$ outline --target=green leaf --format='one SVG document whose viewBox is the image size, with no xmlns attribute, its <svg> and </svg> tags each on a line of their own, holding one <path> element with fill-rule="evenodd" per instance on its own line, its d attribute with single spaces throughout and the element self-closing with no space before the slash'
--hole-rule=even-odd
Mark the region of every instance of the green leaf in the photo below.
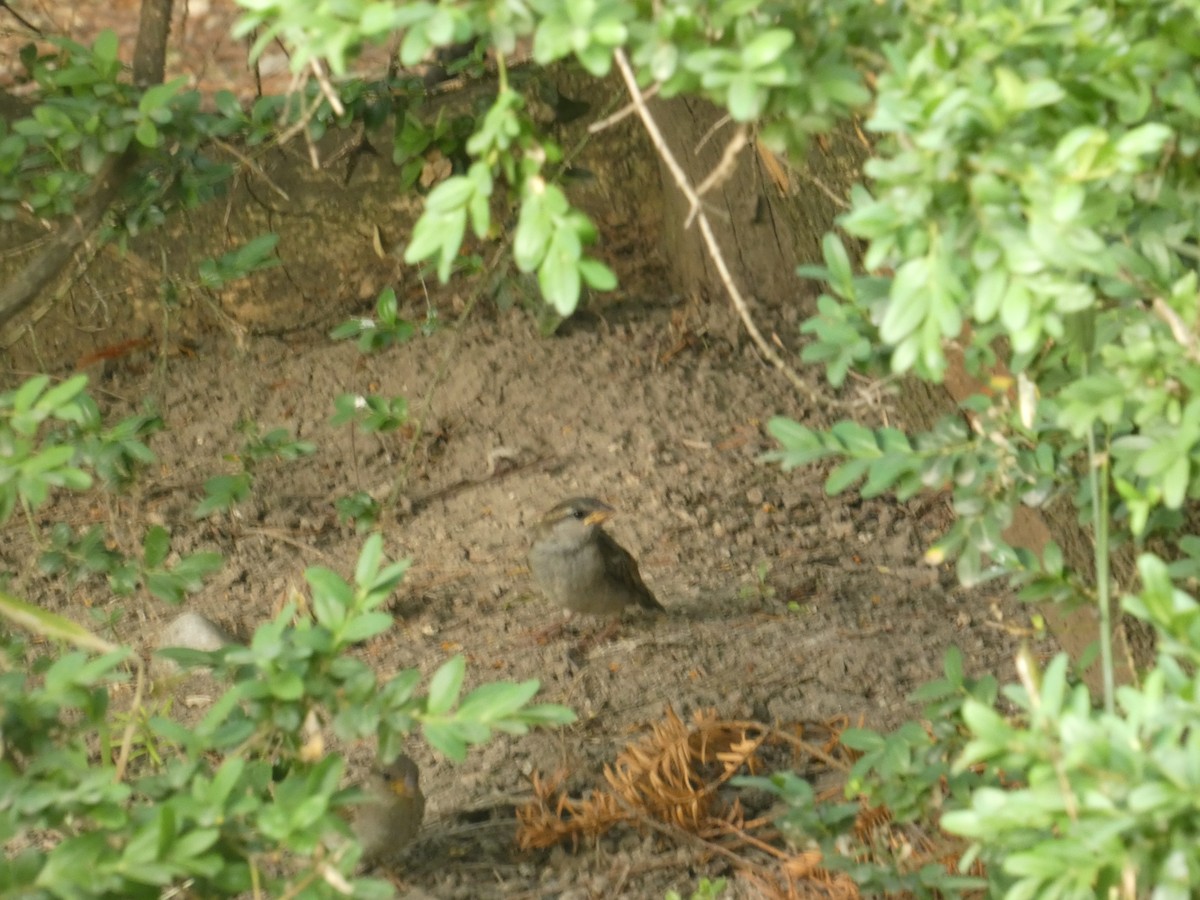
<svg viewBox="0 0 1200 900">
<path fill-rule="evenodd" d="M 51 388 L 39 398 L 33 408 L 51 414 L 57 413 L 67 404 L 85 390 L 89 377 L 85 374 L 78 374 Z"/>
<path fill-rule="evenodd" d="M 867 479 L 860 490 L 863 497 L 874 497 L 879 496 L 889 490 L 904 476 L 911 472 L 913 465 L 911 457 L 897 454 L 889 454 L 878 459 L 870 465 Z"/>
<path fill-rule="evenodd" d="M 271 673 L 267 678 L 267 686 L 271 696 L 283 701 L 298 701 L 304 696 L 304 682 L 300 674 L 294 671 L 288 670 Z"/>
<path fill-rule="evenodd" d="M 221 260 L 229 262 L 236 274 L 240 275 L 272 267 L 279 264 L 279 259 L 272 257 L 279 240 L 279 234 L 272 232 L 267 232 L 256 236 L 239 248 L 223 256 Z"/>
<path fill-rule="evenodd" d="M 761 68 L 776 61 L 795 42 L 795 34 L 789 29 L 777 28 L 758 33 L 741 51 L 741 57 L 747 68 Z"/>
<path fill-rule="evenodd" d="M 1119 154 L 1129 156 L 1135 156 L 1160 153 L 1165 145 L 1173 136 L 1172 130 L 1165 125 L 1151 122 L 1131 130 L 1121 137 L 1116 144 L 1116 149 Z"/>
<path fill-rule="evenodd" d="M 394 621 L 391 615 L 379 612 L 369 612 L 357 615 L 350 619 L 343 627 L 341 633 L 341 639 L 348 643 L 357 643 L 367 640 L 385 632 L 394 625 Z"/>
<path fill-rule="evenodd" d="M 897 344 L 914 332 L 927 316 L 929 307 L 929 281 L 930 275 L 929 260 L 923 256 L 906 261 L 898 270 L 892 284 L 888 305 L 880 327 L 880 336 L 886 343 Z"/>
<path fill-rule="evenodd" d="M 854 295 L 853 275 L 849 256 L 839 236 L 833 232 L 829 232 L 824 237 L 822 243 L 823 256 L 827 272 L 825 276 L 833 289 L 839 296 L 848 298 Z"/>
<path fill-rule="evenodd" d="M 119 48 L 117 34 L 111 29 L 106 29 L 101 32 L 93 43 L 92 50 L 99 61 L 106 63 L 113 63 L 117 61 Z"/>
<path fill-rule="evenodd" d="M 1017 332 L 1024 328 L 1030 322 L 1032 315 L 1032 299 L 1023 282 L 1013 279 L 1009 284 L 1000 308 L 1000 323 L 1010 332 Z"/>
<path fill-rule="evenodd" d="M 581 282 L 577 260 L 555 252 L 553 246 L 538 270 L 539 287 L 545 299 L 564 317 L 571 316 L 577 307 L 581 288 Z"/>
<path fill-rule="evenodd" d="M 836 423 L 830 428 L 830 433 L 842 446 L 849 456 L 857 456 L 878 457 L 880 454 L 879 445 L 875 432 L 853 421 L 844 420 Z"/>
<path fill-rule="evenodd" d="M 759 117 L 766 99 L 766 94 L 752 74 L 738 74 L 729 82 L 726 98 L 726 104 L 732 118 L 739 122 L 751 122 Z"/>
<path fill-rule="evenodd" d="M 16 413 L 21 413 L 29 411 L 38 397 L 50 382 L 50 376 L 42 374 L 31 377 L 12 393 L 11 408 Z"/>
<path fill-rule="evenodd" d="M 166 106 L 171 100 L 183 87 L 186 83 L 186 77 L 180 76 L 168 82 L 151 86 L 145 92 L 140 99 L 138 108 L 142 114 L 148 116 Z"/>
<path fill-rule="evenodd" d="M 1041 708 L 1038 714 L 1047 718 L 1044 719 L 1053 722 L 1059 718 L 1067 688 L 1067 675 L 1068 659 L 1066 655 L 1060 653 L 1054 657 L 1043 673 L 1040 695 L 1041 699 Z"/>
<path fill-rule="evenodd" d="M 148 530 L 143 542 L 143 562 L 148 567 L 158 567 L 164 562 L 170 549 L 170 536 L 168 531 L 161 526 L 154 525 Z"/>
<path fill-rule="evenodd" d="M 437 750 L 453 761 L 460 762 L 466 759 L 467 744 L 462 738 L 460 730 L 454 723 L 442 722 L 422 722 L 422 732 L 426 741 Z"/>
<path fill-rule="evenodd" d="M 852 459 L 847 461 L 833 470 L 826 481 L 825 486 L 826 493 L 832 496 L 850 488 L 860 480 L 867 472 L 871 464 L 871 460 L 863 459 Z"/>
<path fill-rule="evenodd" d="M 1066 91 L 1056 82 L 1050 79 L 1040 78 L 1027 83 L 1025 87 L 1025 108 L 1030 109 L 1055 105 L 1066 97 Z"/>
<path fill-rule="evenodd" d="M 368 5 L 362 12 L 359 19 L 359 28 L 364 36 L 369 37 L 388 34 L 397 28 L 397 11 L 393 3 L 376 2 Z"/>
<path fill-rule="evenodd" d="M 1187 456 L 1179 455 L 1160 476 L 1164 506 L 1170 509 L 1181 509 L 1186 498 L 1190 479 L 1190 461 Z"/>
<path fill-rule="evenodd" d="M 438 277 L 443 284 L 449 280 L 452 265 L 460 247 L 465 234 L 466 224 L 466 213 L 462 209 L 453 215 L 445 217 L 442 223 L 444 231 L 439 252 Z"/>
<path fill-rule="evenodd" d="M 785 449 L 763 455 L 765 460 L 780 462 L 785 471 L 831 455 L 834 451 L 828 448 L 820 434 L 785 417 L 774 417 L 768 421 L 768 431 Z"/>
<path fill-rule="evenodd" d="M 476 184 L 476 188 L 468 205 L 468 210 L 472 230 L 475 236 L 482 239 L 487 235 L 491 221 L 491 208 L 490 199 L 492 192 L 492 185 L 491 174 L 484 168 L 482 174 L 478 177 L 472 177 Z M 472 174 L 476 167 L 472 166 Z"/>
<path fill-rule="evenodd" d="M 577 721 L 576 715 L 570 708 L 556 704 L 541 704 L 527 707 L 520 712 L 519 716 L 521 721 L 530 725 L 548 726 L 552 725 L 556 726 L 572 724 Z"/>
<path fill-rule="evenodd" d="M 47 448 L 30 457 L 21 464 L 21 469 L 24 475 L 29 476 L 46 474 L 62 468 L 71 461 L 76 452 L 76 447 L 69 445 L 60 445 Z"/>
<path fill-rule="evenodd" d="M 475 720 L 490 722 L 508 717 L 519 711 L 537 692 L 541 684 L 536 679 L 519 683 L 494 682 L 480 686 L 465 697 L 458 711 L 458 718 L 465 720 Z"/>
<path fill-rule="evenodd" d="M 413 229 L 413 233 L 404 253 L 404 261 L 409 264 L 415 264 L 437 253 L 444 243 L 444 218 L 426 213 L 419 218 Z"/>
<path fill-rule="evenodd" d="M 311 589 L 315 616 L 318 622 L 332 629 L 339 627 L 345 621 L 347 610 L 351 608 L 354 600 L 354 589 L 335 572 L 323 567 L 310 567 L 304 571 L 304 577 Z"/>
<path fill-rule="evenodd" d="M 135 136 L 138 142 L 143 146 L 147 148 L 154 148 L 158 146 L 160 142 L 160 135 L 153 121 L 148 118 L 140 120 L 135 131 Z"/>
<path fill-rule="evenodd" d="M 584 258 L 579 261 L 578 268 L 584 282 L 591 288 L 598 291 L 610 291 L 616 288 L 618 283 L 615 273 L 606 264 L 591 258 Z"/>
<path fill-rule="evenodd" d="M 535 195 L 526 198 L 522 204 L 515 233 L 513 239 L 513 257 L 519 270 L 526 273 L 535 271 L 539 267 L 547 252 L 553 233 L 553 225 L 549 214 L 541 197 Z"/>
<path fill-rule="evenodd" d="M 151 595 L 167 603 L 178 604 L 183 600 L 185 593 L 179 579 L 169 573 L 157 572 L 146 573 L 144 582 L 145 588 Z"/>
<path fill-rule="evenodd" d="M 436 214 L 444 214 L 463 209 L 471 197 L 475 189 L 473 182 L 465 176 L 452 176 L 435 187 L 426 198 L 426 212 Z"/>
<path fill-rule="evenodd" d="M 383 554 L 383 544 L 381 535 L 375 533 L 370 536 L 364 544 L 357 563 L 354 577 L 355 583 L 361 586 L 368 585 L 372 582 L 379 568 Z"/>
<path fill-rule="evenodd" d="M 430 680 L 426 710 L 431 715 L 446 715 L 458 699 L 465 675 L 465 656 L 458 654 L 442 665 Z"/>
<path fill-rule="evenodd" d="M 1097 126 L 1088 125 L 1076 127 L 1061 138 L 1054 148 L 1053 161 L 1069 178 L 1082 180 L 1091 177 L 1094 165 L 1101 151 L 1107 144 L 1109 139 L 1107 133 Z"/>
</svg>

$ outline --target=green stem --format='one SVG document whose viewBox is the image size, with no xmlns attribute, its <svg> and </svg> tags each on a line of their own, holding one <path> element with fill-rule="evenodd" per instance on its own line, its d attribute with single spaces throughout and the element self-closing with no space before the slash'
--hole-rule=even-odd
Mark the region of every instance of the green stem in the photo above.
<svg viewBox="0 0 1200 900">
<path fill-rule="evenodd" d="M 1094 430 L 1088 430 L 1089 484 L 1092 500 L 1096 583 L 1100 630 L 1099 637 L 1105 707 L 1106 713 L 1114 713 L 1114 677 L 1111 612 L 1109 556 L 1109 491 L 1107 439 L 1103 458 L 1097 456 Z"/>
</svg>

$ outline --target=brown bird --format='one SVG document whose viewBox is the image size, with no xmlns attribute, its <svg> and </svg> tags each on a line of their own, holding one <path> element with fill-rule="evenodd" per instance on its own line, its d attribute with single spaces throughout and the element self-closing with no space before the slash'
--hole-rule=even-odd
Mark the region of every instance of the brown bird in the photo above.
<svg viewBox="0 0 1200 900">
<path fill-rule="evenodd" d="M 598 500 L 584 497 L 565 500 L 548 511 L 537 524 L 528 559 L 534 578 L 549 599 L 565 608 L 571 614 L 618 617 L 627 606 L 634 604 L 648 611 L 665 612 L 664 608 L 642 580 L 635 558 L 600 527 L 616 512 L 613 508 Z"/>
<path fill-rule="evenodd" d="M 393 862 L 418 833 L 423 819 L 425 800 L 419 786 L 419 771 L 414 761 L 406 755 L 402 754 L 383 769 L 372 769 L 363 786 L 368 799 L 357 809 L 353 825 L 354 832 L 363 849 L 362 863 L 368 867 L 379 865 L 386 867 Z"/>
</svg>

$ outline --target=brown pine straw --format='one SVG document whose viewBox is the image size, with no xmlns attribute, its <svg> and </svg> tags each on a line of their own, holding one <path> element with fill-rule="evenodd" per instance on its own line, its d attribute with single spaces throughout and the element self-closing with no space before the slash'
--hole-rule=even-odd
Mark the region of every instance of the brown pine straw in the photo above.
<svg viewBox="0 0 1200 900">
<path fill-rule="evenodd" d="M 611 766 L 604 767 L 604 785 L 592 789 L 586 798 L 573 799 L 561 788 L 566 772 L 545 776 L 536 771 L 530 776 L 535 799 L 517 809 L 519 846 L 523 849 L 545 848 L 569 841 L 574 849 L 583 840 L 593 841 L 619 824 L 657 832 L 672 840 L 695 845 L 707 856 L 721 856 L 756 895 L 766 898 L 859 898 L 860 892 L 847 875 L 823 868 L 821 851 L 812 846 L 801 849 L 788 845 L 768 815 L 748 821 L 735 789 L 725 787 L 733 776 L 767 772 L 761 750 L 773 749 L 772 764 L 778 767 L 782 752 L 791 751 L 791 767 L 809 781 L 830 786 L 819 793 L 817 802 L 841 801 L 841 783 L 858 755 L 841 744 L 840 735 L 850 724 L 844 717 L 829 722 L 772 726 L 757 721 L 719 719 L 714 709 L 696 711 L 689 726 L 669 706 L 662 720 L 649 725 L 647 734 L 626 746 Z M 888 810 L 862 804 L 846 851 L 861 860 L 869 859 L 913 871 L 933 861 L 954 872 L 962 846 L 939 833 L 932 839 L 916 826 L 894 826 Z"/>
</svg>

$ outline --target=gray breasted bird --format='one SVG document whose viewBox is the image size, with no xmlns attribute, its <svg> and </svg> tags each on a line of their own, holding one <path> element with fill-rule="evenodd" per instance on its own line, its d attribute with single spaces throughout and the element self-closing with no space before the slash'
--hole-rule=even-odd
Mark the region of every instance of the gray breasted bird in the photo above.
<svg viewBox="0 0 1200 900">
<path fill-rule="evenodd" d="M 643 581 L 634 557 L 602 529 L 601 525 L 615 513 L 612 507 L 594 498 L 572 498 L 563 501 L 548 511 L 536 525 L 528 560 L 533 576 L 548 598 L 565 608 L 569 614 L 579 613 L 597 616 L 618 617 L 627 605 L 636 605 L 648 611 L 665 612 L 664 608 Z"/>
<path fill-rule="evenodd" d="M 356 809 L 353 825 L 354 833 L 363 847 L 362 861 L 366 866 L 389 865 L 416 836 L 421 826 L 425 805 L 425 799 L 419 787 L 419 771 L 414 761 L 402 753 L 397 759 L 382 769 L 373 768 L 362 786 L 368 799 Z"/>
</svg>

